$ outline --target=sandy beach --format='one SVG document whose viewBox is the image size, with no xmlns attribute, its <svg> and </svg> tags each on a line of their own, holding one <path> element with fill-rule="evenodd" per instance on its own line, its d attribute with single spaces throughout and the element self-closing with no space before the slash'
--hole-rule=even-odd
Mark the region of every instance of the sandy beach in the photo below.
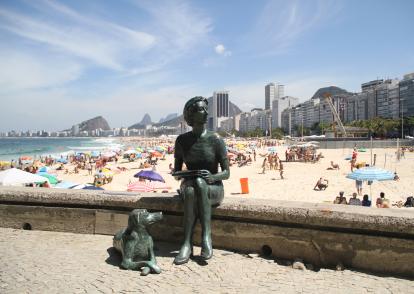
<svg viewBox="0 0 414 294">
<path fill-rule="evenodd" d="M 265 174 L 261 174 L 263 158 L 259 154 L 266 154 L 267 148 L 257 149 L 257 159 L 249 165 L 241 167 L 232 165 L 230 179 L 224 182 L 226 196 L 240 197 L 244 198 L 251 197 L 262 199 L 289 200 L 321 203 L 322 202 L 332 202 L 340 191 L 344 191 L 347 199 L 356 191 L 355 181 L 345 178 L 350 171 L 350 164 L 345 158 L 351 155 L 352 149 L 319 149 L 318 152 L 322 152 L 324 156 L 318 163 L 290 162 L 284 163 L 284 180 L 280 179 L 279 170 L 266 170 Z M 381 192 L 385 192 L 386 197 L 393 203 L 397 201 L 405 201 L 407 197 L 414 194 L 414 187 L 412 183 L 414 172 L 414 153 L 406 152 L 405 157 L 398 161 L 396 160 L 395 147 L 385 149 L 373 149 L 372 153 L 377 155 L 376 166 L 398 173 L 400 181 L 392 181 L 374 182 L 372 186 L 372 193 L 371 198 L 375 208 L 375 200 Z M 139 166 L 140 161 L 129 162 L 125 159 L 120 159 L 117 163 L 111 162 L 106 165 L 113 169 L 117 167 L 126 167 L 126 171 L 115 174 L 112 182 L 103 186 L 104 190 L 119 191 L 126 191 L 129 183 L 137 181 L 134 175 L 141 170 Z M 166 155 L 166 159 L 157 161 L 156 171 L 162 175 L 166 183 L 171 187 L 170 192 L 176 191 L 179 187 L 180 182 L 176 180 L 170 175 L 168 165 L 174 161 L 173 155 Z M 93 176 L 88 175 L 87 170 L 80 170 L 79 174 L 66 174 L 62 171 L 57 171 L 60 180 L 83 184 L 93 182 Z M 329 180 L 329 187 L 323 191 L 316 191 L 312 189 L 320 176 Z M 248 178 L 250 194 L 241 194 L 240 178 Z M 358 162 L 370 163 L 370 150 L 358 153 Z M 327 170 L 331 160 L 339 164 L 341 170 Z M 277 146 L 276 150 L 283 161 L 286 146 Z M 363 187 L 363 194 L 369 194 L 370 188 L 365 181 Z M 69 170 L 73 170 L 73 166 L 68 164 Z"/>
</svg>

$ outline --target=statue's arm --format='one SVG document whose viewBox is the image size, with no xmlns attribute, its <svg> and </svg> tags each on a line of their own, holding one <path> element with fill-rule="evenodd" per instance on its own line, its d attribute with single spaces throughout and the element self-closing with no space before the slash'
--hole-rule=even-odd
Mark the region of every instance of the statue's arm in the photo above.
<svg viewBox="0 0 414 294">
<path fill-rule="evenodd" d="M 225 180 L 229 178 L 230 177 L 230 173 L 229 162 L 227 156 L 227 152 L 226 147 L 224 141 L 220 138 L 218 138 L 216 149 L 216 155 L 221 168 L 221 171 L 215 174 L 210 176 L 211 181 L 216 181 Z"/>
<path fill-rule="evenodd" d="M 174 171 L 181 171 L 182 169 L 183 163 L 183 159 L 182 148 L 180 144 L 179 143 L 179 139 L 178 137 L 175 144 L 174 153 Z"/>
</svg>

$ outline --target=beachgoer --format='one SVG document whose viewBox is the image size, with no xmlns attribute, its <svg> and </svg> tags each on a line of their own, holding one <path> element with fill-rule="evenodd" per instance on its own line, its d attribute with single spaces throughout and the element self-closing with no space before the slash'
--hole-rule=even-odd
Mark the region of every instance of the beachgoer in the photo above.
<svg viewBox="0 0 414 294">
<path fill-rule="evenodd" d="M 253 152 L 253 156 L 255 162 L 256 160 L 256 151 L 254 148 Z"/>
<path fill-rule="evenodd" d="M 362 204 L 362 206 L 369 207 L 371 207 L 371 200 L 369 200 L 369 197 L 366 193 L 363 197 Z"/>
<path fill-rule="evenodd" d="M 325 190 L 328 186 L 328 182 L 329 184 L 328 180 L 324 179 L 321 177 L 317 182 L 315 185 L 314 189 L 315 191 L 317 187 L 320 190 Z M 323 183 L 324 182 L 326 183 Z"/>
<path fill-rule="evenodd" d="M 345 192 L 341 191 L 339 192 L 339 196 L 336 197 L 333 203 L 336 204 L 347 204 L 347 201 L 345 196 L 344 198 L 344 193 Z"/>
<path fill-rule="evenodd" d="M 379 199 L 378 197 L 376 201 L 376 206 L 379 208 L 390 208 L 390 205 L 389 200 L 385 198 L 385 194 L 386 193 L 382 192 L 381 191 Z"/>
<path fill-rule="evenodd" d="M 349 199 L 349 203 L 347 204 L 352 205 L 360 206 L 361 204 L 361 202 L 359 198 L 357 198 L 357 193 L 354 192 L 352 195 L 352 198 Z"/>
<path fill-rule="evenodd" d="M 330 162 L 332 169 L 336 169 L 339 170 L 340 169 L 339 164 L 335 163 L 332 161 Z"/>
<path fill-rule="evenodd" d="M 265 174 L 266 166 L 267 162 L 267 158 L 265 157 L 262 164 L 262 174 Z"/>
<path fill-rule="evenodd" d="M 397 181 L 401 180 L 400 179 L 398 175 L 397 176 L 397 172 L 395 172 L 394 175 L 394 179 L 392 180 Z"/>
<path fill-rule="evenodd" d="M 281 179 L 284 179 L 283 175 L 284 171 L 284 169 L 282 161 L 280 159 L 279 164 L 279 171 Z"/>
</svg>

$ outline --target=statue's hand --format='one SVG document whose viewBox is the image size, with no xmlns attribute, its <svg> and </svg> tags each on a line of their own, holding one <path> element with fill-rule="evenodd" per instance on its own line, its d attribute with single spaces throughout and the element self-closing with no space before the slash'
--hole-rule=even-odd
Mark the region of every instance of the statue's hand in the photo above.
<svg viewBox="0 0 414 294">
<path fill-rule="evenodd" d="M 213 183 L 215 180 L 215 178 L 213 174 L 211 174 L 211 172 L 207 170 L 200 170 L 199 172 L 198 170 L 198 175 L 204 179 L 205 179 L 207 183 Z"/>
</svg>

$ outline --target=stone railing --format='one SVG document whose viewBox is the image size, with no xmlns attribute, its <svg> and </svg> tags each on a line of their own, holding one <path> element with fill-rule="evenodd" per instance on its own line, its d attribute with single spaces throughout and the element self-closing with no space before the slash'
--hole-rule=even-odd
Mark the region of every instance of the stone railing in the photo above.
<svg viewBox="0 0 414 294">
<path fill-rule="evenodd" d="M 214 210 L 212 225 L 214 246 L 243 252 L 260 253 L 267 256 L 291 260 L 299 258 L 318 267 L 333 267 L 340 263 L 347 267 L 363 270 L 414 277 L 414 209 L 381 209 L 340 205 L 264 200 L 229 197 L 224 200 L 222 205 Z M 118 230 L 126 226 L 128 213 L 135 208 L 145 208 L 151 211 L 162 211 L 164 215 L 163 221 L 152 226 L 151 232 L 156 240 L 179 242 L 182 237 L 182 205 L 180 199 L 175 194 L 163 194 L 98 191 L 0 187 L 0 226 L 4 227 L 40 230 L 50 230 L 92 234 L 113 234 Z M 196 228 L 195 241 L 199 243 L 200 228 Z"/>
</svg>

